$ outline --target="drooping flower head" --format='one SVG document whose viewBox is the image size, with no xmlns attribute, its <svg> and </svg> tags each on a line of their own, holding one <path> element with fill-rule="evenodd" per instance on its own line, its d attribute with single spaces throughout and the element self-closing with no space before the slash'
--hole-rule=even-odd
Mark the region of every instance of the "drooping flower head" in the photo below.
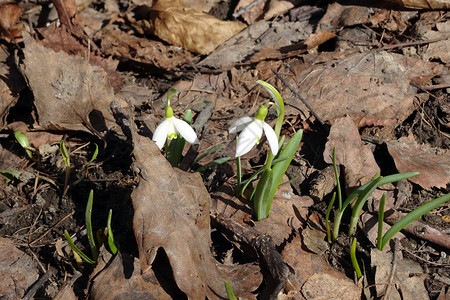
<svg viewBox="0 0 450 300">
<path fill-rule="evenodd" d="M 167 139 L 169 140 L 176 139 L 180 135 L 188 142 L 192 144 L 198 144 L 198 139 L 196 133 L 188 123 L 182 120 L 178 119 L 174 117 L 173 109 L 171 108 L 170 103 L 172 96 L 173 95 L 169 94 L 165 111 L 165 118 L 156 129 L 153 135 L 152 139 L 160 149 L 162 149 Z M 170 92 L 174 93 L 175 89 L 171 89 Z"/>
<path fill-rule="evenodd" d="M 267 105 L 262 105 L 259 109 L 255 117 L 243 117 L 232 123 L 229 129 L 229 133 L 236 133 L 241 131 L 238 137 L 237 141 L 236 152 L 235 156 L 239 157 L 247 153 L 257 144 L 258 144 L 262 136 L 263 132 L 265 133 L 271 150 L 273 155 L 276 155 L 278 151 L 278 142 L 277 137 L 274 131 L 264 120 L 267 115 L 268 111 Z"/>
</svg>

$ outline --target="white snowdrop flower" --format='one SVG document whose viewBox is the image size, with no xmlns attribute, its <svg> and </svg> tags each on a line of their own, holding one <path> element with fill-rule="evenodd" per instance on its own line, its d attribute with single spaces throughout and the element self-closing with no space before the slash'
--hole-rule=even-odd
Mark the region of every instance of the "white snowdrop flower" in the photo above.
<svg viewBox="0 0 450 300">
<path fill-rule="evenodd" d="M 167 139 L 171 140 L 176 138 L 180 135 L 188 142 L 192 144 L 198 144 L 198 139 L 195 132 L 190 125 L 186 122 L 182 120 L 175 118 L 173 114 L 173 109 L 167 104 L 165 114 L 165 119 L 159 124 L 154 133 L 152 139 L 160 149 L 162 149 Z"/>
<path fill-rule="evenodd" d="M 235 156 L 239 157 L 249 152 L 260 140 L 263 133 L 264 132 L 266 136 L 271 150 L 274 156 L 278 153 L 278 140 L 276 135 L 273 129 L 264 121 L 268 111 L 267 105 L 262 105 L 259 109 L 255 117 L 243 117 L 232 123 L 229 129 L 229 133 L 236 133 L 241 131 L 238 137 L 237 141 L 236 152 Z"/>
</svg>

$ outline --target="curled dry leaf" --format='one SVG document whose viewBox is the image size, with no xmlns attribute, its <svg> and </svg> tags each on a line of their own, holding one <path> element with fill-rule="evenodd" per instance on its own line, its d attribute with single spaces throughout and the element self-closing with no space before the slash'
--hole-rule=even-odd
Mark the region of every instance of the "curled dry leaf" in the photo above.
<svg viewBox="0 0 450 300">
<path fill-rule="evenodd" d="M 324 157 L 325 162 L 332 164 L 332 157 L 333 147 L 336 147 L 336 164 L 344 166 L 344 173 L 346 185 L 346 188 L 352 188 L 360 186 L 368 182 L 375 174 L 380 172 L 380 169 L 376 162 L 372 152 L 369 146 L 363 144 L 357 127 L 352 118 L 347 116 L 342 118 L 336 119 L 330 130 L 328 141 L 325 146 Z"/>
<path fill-rule="evenodd" d="M 134 208 L 133 226 L 138 246 L 141 269 L 144 275 L 150 271 L 158 250 L 162 248 L 166 253 L 172 269 L 174 279 L 179 288 L 191 299 L 216 298 L 219 294 L 222 298 L 227 296 L 224 286 L 225 281 L 229 282 L 237 296 L 247 296 L 258 287 L 261 281 L 261 275 L 257 266 L 251 264 L 239 265 L 222 265 L 211 255 L 210 218 L 210 198 L 199 173 L 186 173 L 178 169 L 173 169 L 153 141 L 145 137 L 140 136 L 133 129 L 133 135 L 135 166 L 140 172 L 140 181 L 138 187 L 133 191 L 131 196 Z"/>
<path fill-rule="evenodd" d="M 202 54 L 209 54 L 218 46 L 243 30 L 246 26 L 242 23 L 238 21 L 222 21 L 208 14 L 202 13 L 190 8 L 186 8 L 182 7 L 179 1 L 163 1 L 159 0 L 152 7 L 150 15 L 150 24 L 149 31 L 163 40 L 174 45 L 180 46 L 191 51 Z"/>
<path fill-rule="evenodd" d="M 109 108 L 109 104 L 114 97 L 113 92 L 105 72 L 102 68 L 91 65 L 83 58 L 69 55 L 62 51 L 56 52 L 40 44 L 27 34 L 23 37 L 25 44 L 24 53 L 25 58 L 21 67 L 33 92 L 35 104 L 39 117 L 39 125 L 47 129 L 61 130 L 62 129 L 100 132 L 116 126 Z"/>
<path fill-rule="evenodd" d="M 450 3 L 446 0 L 390 0 L 387 2 L 391 2 L 403 7 L 412 8 L 437 9 L 449 9 L 450 7 Z"/>
<path fill-rule="evenodd" d="M 432 187 L 445 188 L 449 184 L 450 172 L 450 152 L 445 150 L 433 148 L 426 145 L 421 145 L 416 142 L 413 137 L 403 137 L 398 140 L 387 142 L 388 150 L 392 157 L 399 172 L 407 172 L 416 171 L 420 173 L 420 174 L 409 179 L 407 179 L 419 185 L 426 189 L 431 189 Z"/>
</svg>

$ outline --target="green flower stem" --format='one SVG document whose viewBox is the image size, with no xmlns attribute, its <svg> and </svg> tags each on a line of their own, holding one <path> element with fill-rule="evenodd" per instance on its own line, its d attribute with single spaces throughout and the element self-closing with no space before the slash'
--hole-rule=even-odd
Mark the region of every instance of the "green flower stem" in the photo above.
<svg viewBox="0 0 450 300">
<path fill-rule="evenodd" d="M 326 212 L 325 221 L 326 228 L 327 234 L 327 239 L 330 244 L 331 242 L 331 233 L 329 223 L 329 216 L 331 211 L 336 197 L 336 193 L 333 193 L 332 199 L 331 200 L 329 204 Z"/>
<path fill-rule="evenodd" d="M 237 177 L 237 182 L 236 195 L 239 195 L 241 190 L 242 180 L 242 176 L 241 161 L 240 157 L 237 157 L 236 159 Z"/>
</svg>

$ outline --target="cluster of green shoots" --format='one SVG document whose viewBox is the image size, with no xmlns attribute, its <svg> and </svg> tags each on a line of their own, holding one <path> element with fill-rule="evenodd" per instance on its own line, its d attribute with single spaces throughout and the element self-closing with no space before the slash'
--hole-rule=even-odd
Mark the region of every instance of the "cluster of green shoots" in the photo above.
<svg viewBox="0 0 450 300">
<path fill-rule="evenodd" d="M 89 244 L 91 250 L 92 258 L 91 258 L 79 249 L 74 243 L 72 239 L 66 229 L 64 232 L 65 236 L 69 245 L 73 251 L 77 262 L 79 263 L 83 260 L 88 263 L 92 265 L 96 265 L 98 257 L 98 250 L 97 245 L 95 241 L 93 232 L 91 219 L 93 202 L 93 190 L 91 190 L 89 196 L 85 212 L 85 222 L 87 233 L 88 240 Z M 107 242 L 109 249 L 114 256 L 118 251 L 114 241 L 113 233 L 111 227 L 112 210 L 110 208 L 107 221 L 107 227 L 102 231 L 97 231 L 97 239 L 100 244 L 105 240 L 105 237 L 107 237 Z"/>
<path fill-rule="evenodd" d="M 342 218 L 345 210 L 349 204 L 355 200 L 352 210 L 348 233 L 348 236 L 353 237 L 350 252 L 351 260 L 358 278 L 358 279 L 363 275 L 356 259 L 356 239 L 355 234 L 358 220 L 360 216 L 361 212 L 369 197 L 373 193 L 375 189 L 383 185 L 400 181 L 418 175 L 418 172 L 412 172 L 402 173 L 385 176 L 381 176 L 377 174 L 367 183 L 359 187 L 349 194 L 343 203 L 339 177 L 336 163 L 335 148 L 333 148 L 333 162 L 335 177 L 337 184 L 337 188 L 338 208 L 335 213 L 333 228 L 332 232 L 329 225 L 329 217 L 336 198 L 336 193 L 334 193 L 328 207 L 325 218 L 326 222 L 327 238 L 329 242 L 335 241 L 338 236 Z M 383 235 L 384 210 L 386 198 L 386 194 L 383 194 L 379 204 L 378 217 L 378 225 L 377 248 L 382 251 L 386 245 L 394 236 L 397 233 L 409 224 L 423 215 L 450 200 L 450 194 L 447 194 L 433 200 L 417 208 L 409 213 L 397 222 Z"/>
</svg>

